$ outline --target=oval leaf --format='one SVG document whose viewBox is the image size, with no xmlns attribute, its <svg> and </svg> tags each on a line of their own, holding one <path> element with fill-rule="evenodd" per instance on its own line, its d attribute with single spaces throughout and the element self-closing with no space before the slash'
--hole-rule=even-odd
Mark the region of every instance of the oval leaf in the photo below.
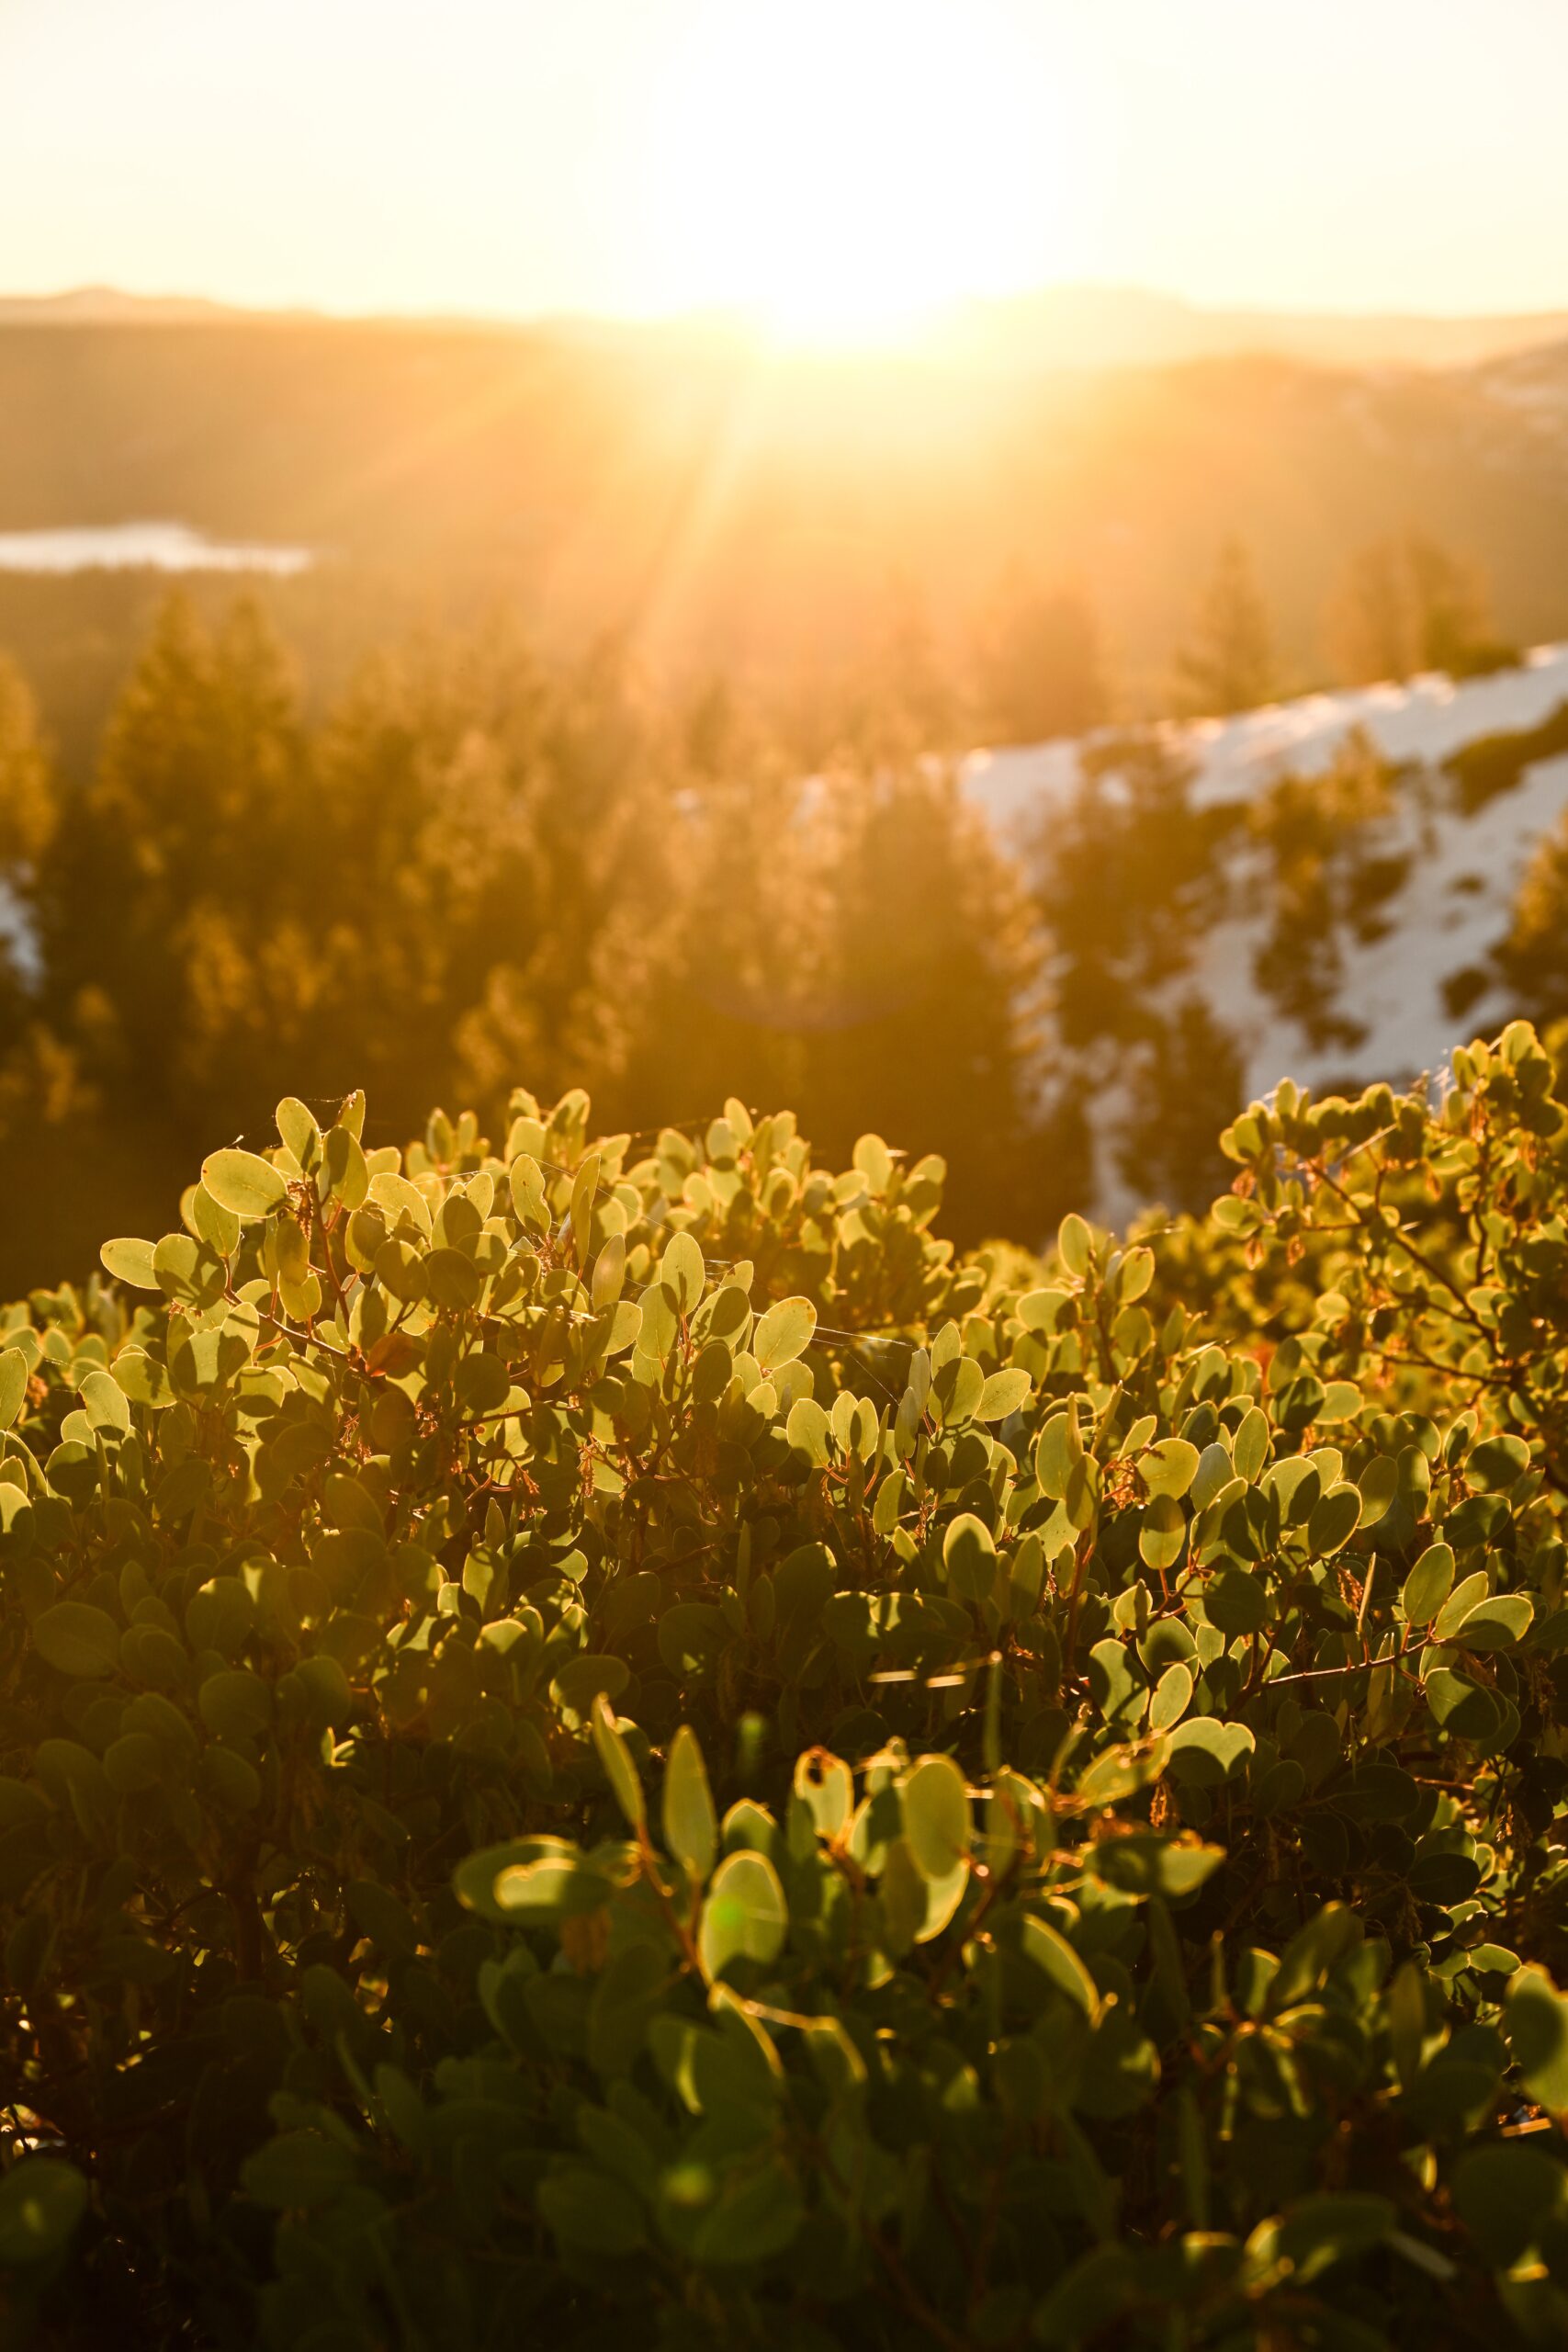
<svg viewBox="0 0 1568 2352">
<path fill-rule="evenodd" d="M 209 1155 L 202 1164 L 202 1182 L 213 1200 L 243 1220 L 254 1221 L 267 1216 L 288 1198 L 285 1180 L 272 1163 L 254 1153 L 238 1148 L 226 1148 Z"/>
</svg>

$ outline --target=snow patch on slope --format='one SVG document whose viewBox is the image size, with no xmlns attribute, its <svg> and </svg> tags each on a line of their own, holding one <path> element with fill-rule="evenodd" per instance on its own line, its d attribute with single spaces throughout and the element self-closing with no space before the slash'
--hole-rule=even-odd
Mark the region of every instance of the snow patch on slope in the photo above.
<svg viewBox="0 0 1568 2352">
<path fill-rule="evenodd" d="M 1568 703 L 1568 644 L 1537 648 L 1518 668 L 1463 683 L 1431 674 L 1404 683 L 1311 695 L 1229 719 L 1168 725 L 1159 730 L 1168 748 L 1191 769 L 1190 804 L 1197 809 L 1237 808 L 1286 776 L 1320 777 L 1358 733 L 1396 770 L 1387 814 L 1357 826 L 1358 849 L 1400 876 L 1368 922 L 1339 932 L 1339 967 L 1330 1010 L 1350 1035 L 1324 1041 L 1278 1008 L 1258 980 L 1257 961 L 1271 927 L 1268 853 L 1238 825 L 1227 851 L 1223 911 L 1196 944 L 1193 962 L 1172 993 L 1199 993 L 1235 1037 L 1244 1060 L 1247 1094 L 1264 1095 L 1287 1073 L 1319 1090 L 1386 1079 L 1398 1086 L 1441 1064 L 1452 1048 L 1506 1017 L 1490 956 L 1508 931 L 1516 895 L 1532 851 L 1568 809 L 1568 755 L 1542 758 L 1478 808 L 1468 809 L 1444 763 L 1483 739 L 1531 731 Z M 963 789 L 1007 844 L 1027 861 L 1048 853 L 1051 809 L 1067 802 L 1079 778 L 1080 741 L 1061 741 L 1027 748 L 976 752 L 962 766 Z M 1472 975 L 1463 1011 L 1451 1011 L 1448 983 Z"/>
<path fill-rule="evenodd" d="M 1408 682 L 1316 694 L 1231 718 L 1168 723 L 1158 730 L 1168 745 L 1196 766 L 1192 805 L 1200 808 L 1241 800 L 1285 775 L 1313 775 L 1327 768 L 1350 734 L 1360 729 L 1386 759 L 1435 766 L 1479 737 L 1534 728 L 1568 699 L 1568 643 L 1532 650 L 1519 668 L 1457 684 L 1442 673 L 1423 674 Z M 1036 746 L 976 751 L 963 763 L 964 790 L 1003 833 L 1038 823 L 1053 801 L 1069 793 L 1077 777 L 1080 742 L 1067 738 Z"/>
</svg>

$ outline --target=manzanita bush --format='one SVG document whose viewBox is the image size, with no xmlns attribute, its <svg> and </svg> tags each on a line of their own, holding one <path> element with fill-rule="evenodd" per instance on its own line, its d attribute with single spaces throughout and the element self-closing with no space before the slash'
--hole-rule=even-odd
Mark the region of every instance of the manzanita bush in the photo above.
<svg viewBox="0 0 1568 2352">
<path fill-rule="evenodd" d="M 961 1261 L 932 1234 L 943 1170 L 863 1137 L 844 1174 L 816 1170 L 792 1121 L 729 1105 L 703 1133 L 589 1141 L 587 1100 L 514 1101 L 501 1147 L 438 1114 L 421 1145 L 367 1152 L 358 1097 L 323 1131 L 301 1102 L 279 1105 L 277 1148 L 212 1154 L 173 1235 L 107 1243 L 102 1275 L 10 1309 L 0 1349 L 0 1883 L 4 1922 L 0 2288 L 10 2341 L 303 2347 L 659 2346 L 1355 2346 L 1562 2342 L 1568 2328 L 1567 1880 L 1568 1127 L 1547 1053 L 1521 1025 L 1459 1057 L 1443 1089 L 1312 1103 L 1288 1085 L 1229 1131 L 1237 1182 L 1207 1223 L 1119 1243 L 1069 1216 L 1050 1265 L 999 1246 Z"/>
</svg>

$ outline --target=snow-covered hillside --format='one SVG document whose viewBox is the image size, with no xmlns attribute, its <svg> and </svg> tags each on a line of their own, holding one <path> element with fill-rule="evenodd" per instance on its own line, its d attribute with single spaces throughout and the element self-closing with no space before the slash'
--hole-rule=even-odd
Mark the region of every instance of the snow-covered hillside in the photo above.
<svg viewBox="0 0 1568 2352">
<path fill-rule="evenodd" d="M 1267 920 L 1256 855 L 1242 840 L 1234 852 L 1225 910 L 1198 944 L 1185 980 L 1219 1012 L 1243 1049 L 1248 1091 L 1264 1092 L 1286 1071 L 1311 1084 L 1386 1077 L 1396 1082 L 1438 1064 L 1450 1049 L 1506 1011 L 1486 961 L 1507 929 L 1515 894 L 1531 850 L 1568 808 L 1568 752 L 1521 764 L 1517 783 L 1471 808 L 1447 763 L 1484 739 L 1529 734 L 1568 705 L 1568 644 L 1537 648 L 1520 668 L 1457 684 L 1445 676 L 1311 696 L 1236 718 L 1167 727 L 1164 741 L 1191 769 L 1190 803 L 1197 809 L 1242 805 L 1287 776 L 1321 777 L 1358 730 L 1393 768 L 1388 813 L 1368 828 L 1370 849 L 1404 876 L 1378 906 L 1375 920 L 1344 940 L 1334 1006 L 1342 1032 L 1336 1042 L 1314 1045 L 1299 1023 L 1284 1017 L 1255 981 L 1254 966 Z M 964 764 L 964 787 L 1010 844 L 1032 855 L 1049 839 L 1051 811 L 1072 794 L 1079 771 L 1080 744 L 1065 741 L 973 755 Z M 1456 996 L 1471 998 L 1461 1015 L 1449 1009 Z"/>
</svg>

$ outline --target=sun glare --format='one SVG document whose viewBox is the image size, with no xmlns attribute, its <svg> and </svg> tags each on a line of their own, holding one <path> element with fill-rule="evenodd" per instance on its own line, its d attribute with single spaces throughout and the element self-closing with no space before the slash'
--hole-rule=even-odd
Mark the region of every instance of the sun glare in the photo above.
<svg viewBox="0 0 1568 2352">
<path fill-rule="evenodd" d="M 954 300 L 1035 284 L 1069 267 L 1070 172 L 1060 105 L 1037 54 L 1015 53 L 995 30 L 987 39 L 972 8 L 936 0 L 729 0 L 705 13 L 676 61 L 659 111 L 649 217 L 649 307 L 730 306 L 749 313 L 780 341 L 869 345 L 901 338 Z"/>
</svg>

